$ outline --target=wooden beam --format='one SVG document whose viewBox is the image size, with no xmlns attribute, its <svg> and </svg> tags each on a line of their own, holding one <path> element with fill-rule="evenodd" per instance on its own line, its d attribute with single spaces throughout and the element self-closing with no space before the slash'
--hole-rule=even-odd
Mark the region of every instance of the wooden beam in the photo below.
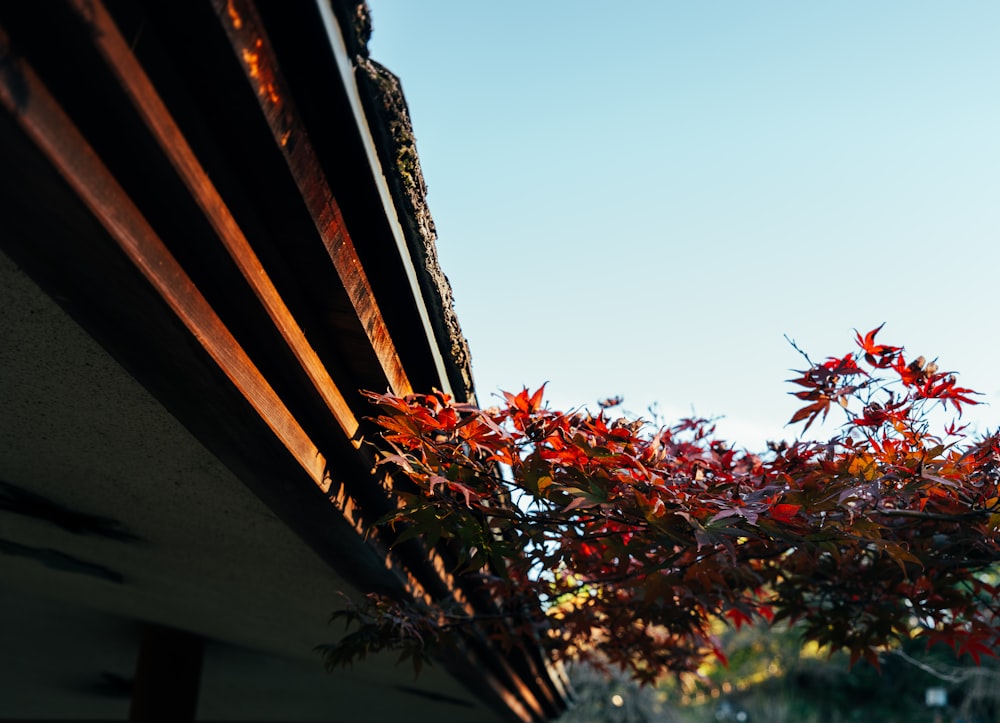
<svg viewBox="0 0 1000 723">
<path fill-rule="evenodd" d="M 359 423 L 339 389 L 332 379 L 277 290 L 239 225 L 205 171 L 165 105 L 100 0 L 72 0 L 73 8 L 93 30 L 94 43 L 205 216 L 317 391 L 347 437 L 357 448 Z"/>
<path fill-rule="evenodd" d="M 0 27 L 0 57 L 4 57 L 6 68 L 0 75 L 0 101 L 115 240 L 119 246 L 258 413 L 315 483 L 326 493 L 330 485 L 325 459 L 190 278 L 169 251 L 124 190 L 28 64 L 11 52 L 7 33 Z"/>
<path fill-rule="evenodd" d="M 422 296 L 423 283 L 417 277 L 428 273 L 425 268 L 418 271 L 410 251 L 403 224 L 396 208 L 393 193 L 390 189 L 387 174 L 396 172 L 391 168 L 385 169 L 382 163 L 370 122 L 366 115 L 360 89 L 357 81 L 355 60 L 347 47 L 345 32 L 332 4 L 327 0 L 312 0 L 325 32 L 329 49 L 344 87 L 346 100 L 355 123 L 360 142 L 372 171 L 372 179 L 387 216 L 389 229 L 407 280 L 411 288 L 421 325 L 428 339 L 437 339 L 437 344 L 450 344 L 450 330 L 444 330 L 444 339 L 437 334 L 442 331 L 431 318 L 433 305 Z M 438 374 L 444 382 L 440 388 L 449 394 L 462 396 L 466 381 L 452 385 L 453 373 L 462 374 L 456 367 L 454 373 L 449 369 L 444 357 L 443 346 L 432 344 L 431 351 Z M 347 17 L 347 28 L 352 20 Z"/>
<path fill-rule="evenodd" d="M 276 142 L 281 150 L 334 266 L 394 393 L 409 395 L 413 390 L 348 231 L 338 203 L 334 197 L 295 105 L 261 21 L 253 5 L 243 0 L 212 0 L 213 6 L 250 84 L 254 89 L 259 103 Z"/>
<path fill-rule="evenodd" d="M 0 248 L 25 272 L 172 415 L 318 553 L 327 564 L 358 589 L 399 595 L 405 588 L 406 575 L 400 563 L 387 557 L 388 543 L 376 534 L 365 541 L 361 535 L 361 515 L 350 498 L 338 505 L 324 504 L 345 479 L 367 479 L 369 468 L 329 420 L 331 448 L 324 450 L 336 480 L 328 492 L 314 482 L 263 418 L 252 409 L 247 400 L 132 263 L 41 150 L 0 103 L 0 199 L 0 216 L 3 220 Z M 259 309 L 251 310 L 259 325 L 268 323 Z M 106 123 L 118 127 L 118 118 L 107 114 Z M 108 84 L 114 80 L 104 77 L 93 81 Z M 135 157 L 135 163 L 144 164 L 147 157 Z"/>
<path fill-rule="evenodd" d="M 11 50 L 6 31 L 0 26 L 0 56 L 6 63 L 0 75 L 0 102 L 131 261 L 283 445 L 350 526 L 372 544 L 386 569 L 396 572 L 408 593 L 418 599 L 430 599 L 424 583 L 418 576 L 397 566 L 388 551 L 390 545 L 377 530 L 366 528 L 356 503 L 342 484 L 334 488 L 325 457 L 251 359 L 106 166 L 29 65 Z M 366 460 L 358 457 L 359 468 L 365 468 Z M 358 440 L 351 440 L 357 450 Z"/>
<path fill-rule="evenodd" d="M 146 623 L 143 627 L 137 660 L 128 723 L 193 723 L 196 717 L 203 657 L 203 640 L 199 635 Z"/>
<path fill-rule="evenodd" d="M 327 492 L 326 460 L 189 277 L 185 273 L 130 198 L 31 69 L 8 52 L 6 39 L 0 30 L 0 57 L 5 61 L 0 76 L 0 101 L 70 186 L 198 342 L 316 484 Z M 181 153 L 170 158 L 191 192 L 203 194 L 196 199 L 220 236 L 236 250 L 234 257 L 246 277 L 260 267 L 256 258 L 235 222 L 194 159 Z M 318 198 L 328 195 L 336 224 L 348 245 L 340 256 L 332 252 L 338 273 L 344 278 L 343 266 L 355 265 L 364 285 L 347 288 L 357 310 L 365 291 L 371 303 L 367 317 L 358 311 L 382 365 L 402 367 L 362 271 L 340 213 L 310 147 L 310 155 L 321 187 Z M 524 721 L 540 714 L 541 707 L 517 671 L 483 642 L 481 663 L 465 673 L 474 677 L 484 676 L 493 692 Z M 166 151 L 176 127 L 166 108 L 159 112 L 152 100 L 158 101 L 155 91 L 146 92 L 133 76 L 127 82 L 119 74 L 119 81 L 128 92 L 140 95 L 148 107 L 139 111 L 158 143 Z M 287 310 L 268 279 L 253 287 L 276 325 Z M 423 571 L 418 580 L 435 587 L 444 583 L 459 599 L 463 598 L 433 552 L 428 555 L 441 580 Z M 354 501 L 344 495 L 339 501 L 345 518 L 357 529 L 357 515 L 349 508 Z M 309 145 L 304 135 L 275 137 L 281 147 Z M 303 189 L 308 179 L 300 174 L 295 179 L 315 218 L 316 200 Z M 110 47 L 117 60 L 109 61 L 116 73 L 130 71 L 118 48 Z M 409 592 L 419 598 L 425 595 L 413 574 L 406 574 Z M 381 325 L 388 347 L 376 345 L 378 335 L 365 319 Z M 276 88 L 265 83 L 256 87 L 267 92 L 266 103 L 275 103 L 271 90 L 282 99 Z M 282 330 L 286 342 L 297 339 L 296 327 Z M 301 365 L 308 353 L 303 346 L 296 354 Z M 500 668 L 501 680 L 485 668 Z M 285 154 L 293 173 L 297 164 Z M 103 42 L 98 32 L 91 42 Z M 268 116 L 273 132 L 276 123 Z M 393 567 L 387 556 L 385 566 Z"/>
</svg>

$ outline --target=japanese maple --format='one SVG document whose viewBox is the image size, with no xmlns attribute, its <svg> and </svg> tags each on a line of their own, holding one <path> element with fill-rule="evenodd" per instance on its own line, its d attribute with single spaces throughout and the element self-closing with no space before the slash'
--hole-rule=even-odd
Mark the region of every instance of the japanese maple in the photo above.
<svg viewBox="0 0 1000 723">
<path fill-rule="evenodd" d="M 665 428 L 617 416 L 608 408 L 596 413 L 554 411 L 543 403 L 543 389 L 505 395 L 504 405 L 486 410 L 455 402 L 440 392 L 404 397 L 371 393 L 382 432 L 382 462 L 410 484 L 397 484 L 401 509 L 383 521 L 407 539 L 418 536 L 456 562 L 453 572 L 489 587 L 498 613 L 475 623 L 510 645 L 541 641 L 555 658 L 579 658 L 626 667 L 640 680 L 650 681 L 667 672 L 695 670 L 709 655 L 723 656 L 711 635 L 714 620 L 736 625 L 786 620 L 797 623 L 805 638 L 877 664 L 877 651 L 914 635 L 952 645 L 959 654 L 990 655 L 1000 641 L 1000 621 L 993 601 L 996 591 L 981 573 L 1000 560 L 998 490 L 1000 439 L 994 434 L 970 440 L 956 423 L 932 431 L 928 412 L 941 405 L 961 414 L 962 405 L 975 404 L 974 393 L 922 357 L 910 360 L 902 347 L 876 342 L 879 328 L 857 336 L 857 351 L 806 365 L 792 381 L 804 405 L 791 418 L 805 428 L 837 409 L 847 417 L 832 439 L 775 444 L 755 455 L 716 438 L 710 421 L 688 418 Z M 414 606 L 371 596 L 366 604 L 341 612 L 360 628 L 326 650 L 330 662 L 346 662 L 380 647 L 397 647 L 418 659 L 474 621 L 457 605 Z"/>
</svg>

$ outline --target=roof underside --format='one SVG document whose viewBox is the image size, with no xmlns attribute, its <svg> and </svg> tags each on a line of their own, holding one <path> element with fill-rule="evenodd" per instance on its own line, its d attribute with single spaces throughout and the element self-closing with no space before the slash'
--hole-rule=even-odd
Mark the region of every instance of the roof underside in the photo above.
<svg viewBox="0 0 1000 723">
<path fill-rule="evenodd" d="M 0 3 L 0 406 L 0 620 L 19 622 L 4 632 L 5 661 L 24 661 L 0 675 L 0 717 L 123 717 L 139 622 L 147 621 L 207 636 L 200 717 L 218 720 L 399 720 L 540 719 L 557 713 L 563 703 L 539 654 L 499 652 L 475 638 L 419 678 L 383 659 L 325 678 L 312 646 L 337 636 L 325 623 L 341 592 L 462 598 L 471 591 L 439 571 L 437 554 L 413 540 L 388 552 L 392 539 L 358 530 L 393 507 L 391 480 L 375 477 L 365 444 L 367 404 L 357 390 L 450 389 L 462 399 L 472 394 L 467 357 L 432 251 L 434 238 L 421 234 L 395 180 L 380 169 L 391 134 L 364 119 L 380 99 L 360 95 L 339 23 L 356 11 L 356 3 L 227 0 L 180 4 L 162 0 L 68 0 L 58 3 Z M 240 691 L 254 691 L 252 710 Z"/>
<path fill-rule="evenodd" d="M 314 645 L 335 639 L 341 630 L 325 625 L 330 612 L 341 606 L 340 592 L 357 596 L 357 589 L 340 576 L 4 256 L 0 255 L 0 394 L 5 412 L 0 417 L 0 614 L 4 651 L 0 664 L 0 720 L 33 717 L 48 719 L 125 718 L 141 620 L 202 634 L 209 638 L 198 718 L 206 720 L 398 720 L 399 710 L 414 710 L 418 721 L 496 719 L 477 699 L 436 666 L 416 679 L 391 659 L 374 659 L 355 669 L 325 675 Z M 372 555 L 357 536 L 344 536 L 337 545 L 346 562 L 357 563 Z"/>
</svg>

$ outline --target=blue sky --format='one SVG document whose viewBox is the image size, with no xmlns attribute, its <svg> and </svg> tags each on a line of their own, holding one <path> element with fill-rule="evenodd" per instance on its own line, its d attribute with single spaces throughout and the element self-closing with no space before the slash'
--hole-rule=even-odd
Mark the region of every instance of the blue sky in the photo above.
<svg viewBox="0 0 1000 723">
<path fill-rule="evenodd" d="M 472 349 L 479 400 L 488 405 L 495 391 L 548 383 L 552 405 L 569 407 L 621 393 L 627 409 L 641 413 L 654 401 L 666 415 L 727 415 L 718 427 L 730 440 L 755 449 L 767 438 L 794 436 L 784 424 L 796 407 L 786 380 L 803 362 L 782 336 L 788 334 L 815 358 L 851 351 L 853 331 L 887 323 L 881 337 L 961 372 L 961 383 L 986 393 L 973 421 L 983 428 L 1000 426 L 1000 329 L 996 302 L 1000 259 L 1000 4 L 993 0 L 796 2 L 733 0 L 600 2 L 589 1 L 370 0 L 374 26 L 371 55 L 402 78 L 438 231 L 440 261 L 454 288 L 456 310 Z"/>
</svg>

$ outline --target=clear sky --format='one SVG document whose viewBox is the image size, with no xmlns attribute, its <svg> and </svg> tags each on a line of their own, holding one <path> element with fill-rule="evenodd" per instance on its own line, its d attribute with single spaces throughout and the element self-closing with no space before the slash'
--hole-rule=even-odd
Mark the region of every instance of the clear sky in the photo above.
<svg viewBox="0 0 1000 723">
<path fill-rule="evenodd" d="M 718 427 L 728 439 L 755 449 L 767 438 L 794 436 L 784 424 L 796 407 L 786 380 L 803 362 L 782 336 L 788 334 L 815 358 L 852 351 L 852 328 L 866 330 L 886 321 L 881 337 L 961 372 L 960 382 L 986 393 L 975 422 L 991 428 L 1000 425 L 1000 326 L 997 301 L 1000 269 L 1000 1 L 635 0 L 621 3 L 591 0 L 369 0 L 373 17 L 372 56 L 400 76 L 409 104 L 439 240 L 440 261 L 453 286 L 458 316 L 471 346 L 480 403 L 488 405 L 495 391 L 548 383 L 552 405 L 570 407 L 621 393 L 627 409 L 641 413 L 654 401 L 667 415 L 727 415 Z"/>
</svg>

